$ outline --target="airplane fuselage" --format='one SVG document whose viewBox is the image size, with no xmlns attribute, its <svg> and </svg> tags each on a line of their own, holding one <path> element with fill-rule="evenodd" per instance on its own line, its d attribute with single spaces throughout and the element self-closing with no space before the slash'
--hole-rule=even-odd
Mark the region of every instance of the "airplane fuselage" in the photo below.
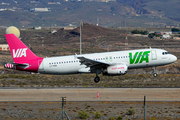
<svg viewBox="0 0 180 120">
<path fill-rule="evenodd" d="M 78 55 L 64 56 L 56 57 L 44 58 L 40 66 L 38 71 L 39 73 L 50 74 L 67 74 L 86 73 L 90 73 L 90 67 L 87 67 L 79 62 L 80 61 L 77 57 L 77 56 L 81 56 L 97 61 L 103 62 L 116 64 L 121 63 L 125 63 L 128 67 L 128 69 L 143 68 L 147 67 L 151 67 L 160 66 L 172 63 L 178 59 L 174 56 L 175 55 L 170 54 L 166 51 L 162 49 L 139 49 L 135 50 L 120 51 L 114 52 L 106 52 L 102 53 L 86 54 Z"/>
</svg>

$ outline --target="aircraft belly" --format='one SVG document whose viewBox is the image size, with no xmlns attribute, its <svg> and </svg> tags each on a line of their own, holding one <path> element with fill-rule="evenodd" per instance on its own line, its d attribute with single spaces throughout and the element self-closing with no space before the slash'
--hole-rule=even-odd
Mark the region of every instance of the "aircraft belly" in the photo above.
<svg viewBox="0 0 180 120">
<path fill-rule="evenodd" d="M 78 73 L 79 67 L 76 65 L 56 65 L 52 66 L 46 66 L 44 71 L 46 71 L 43 73 L 50 74 L 73 74 Z"/>
<path fill-rule="evenodd" d="M 128 68 L 130 69 L 137 68 L 141 68 L 150 67 L 148 65 L 144 64 L 134 64 L 132 66 L 131 64 Z"/>
<path fill-rule="evenodd" d="M 60 74 L 68 74 L 77 73 L 78 72 L 78 68 L 79 67 L 75 66 L 71 65 L 73 66 L 60 66 L 59 71 Z"/>
</svg>

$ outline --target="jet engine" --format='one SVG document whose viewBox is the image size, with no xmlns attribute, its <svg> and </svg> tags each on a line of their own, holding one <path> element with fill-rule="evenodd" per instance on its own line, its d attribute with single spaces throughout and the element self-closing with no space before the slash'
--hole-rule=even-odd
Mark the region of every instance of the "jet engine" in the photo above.
<svg viewBox="0 0 180 120">
<path fill-rule="evenodd" d="M 123 75 L 127 73 L 128 69 L 127 65 L 125 64 L 117 64 L 119 65 L 115 65 L 107 67 L 107 69 L 103 70 L 103 75 L 111 75 L 109 76 L 114 75 Z"/>
</svg>

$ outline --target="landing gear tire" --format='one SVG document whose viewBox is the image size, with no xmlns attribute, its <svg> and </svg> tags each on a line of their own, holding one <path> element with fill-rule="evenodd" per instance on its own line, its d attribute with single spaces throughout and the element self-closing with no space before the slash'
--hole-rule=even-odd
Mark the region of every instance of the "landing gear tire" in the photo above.
<svg viewBox="0 0 180 120">
<path fill-rule="evenodd" d="M 101 80 L 100 79 L 97 75 L 94 79 L 94 82 L 97 83 Z"/>
<path fill-rule="evenodd" d="M 154 73 L 153 76 L 156 77 L 157 77 L 157 73 Z"/>
<path fill-rule="evenodd" d="M 153 71 L 153 76 L 156 77 L 157 77 L 158 73 L 157 75 L 155 67 L 152 67 Z"/>
</svg>

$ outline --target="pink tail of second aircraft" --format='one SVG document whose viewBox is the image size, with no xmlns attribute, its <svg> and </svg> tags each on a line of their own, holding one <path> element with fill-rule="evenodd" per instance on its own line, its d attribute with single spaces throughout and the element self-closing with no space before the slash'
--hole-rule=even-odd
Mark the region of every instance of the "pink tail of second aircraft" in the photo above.
<svg viewBox="0 0 180 120">
<path fill-rule="evenodd" d="M 19 70 L 24 70 L 28 71 L 37 72 L 41 63 L 43 59 L 43 58 L 36 56 L 22 41 L 13 34 L 5 34 L 5 36 L 7 40 L 12 56 L 14 61 L 14 63 L 11 63 L 16 66 L 15 68 Z"/>
</svg>

